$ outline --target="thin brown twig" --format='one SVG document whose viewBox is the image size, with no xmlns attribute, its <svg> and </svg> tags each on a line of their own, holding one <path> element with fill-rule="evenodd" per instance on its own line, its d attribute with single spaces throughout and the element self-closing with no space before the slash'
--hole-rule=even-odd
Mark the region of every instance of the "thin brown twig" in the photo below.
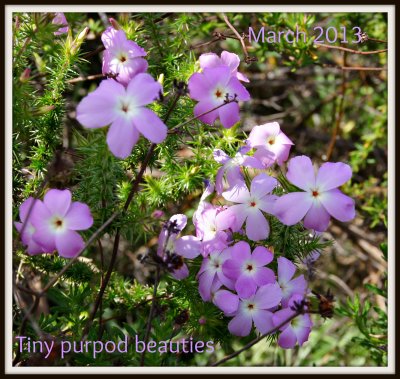
<svg viewBox="0 0 400 379">
<path fill-rule="evenodd" d="M 296 311 L 293 315 L 292 315 L 278 325 L 262 335 L 256 338 L 247 344 L 242 348 L 214 363 L 209 366 L 213 367 L 218 366 L 227 361 L 232 359 L 259 342 L 266 337 L 278 331 L 285 325 L 292 320 L 301 314 L 303 314 L 303 312 Z"/>
<path fill-rule="evenodd" d="M 372 51 L 363 51 L 355 50 L 339 46 L 323 44 L 324 43 L 314 43 L 314 47 L 322 46 L 323 47 L 330 49 L 335 49 L 351 53 L 356 54 L 365 55 L 374 54 L 383 53 L 388 51 L 388 49 L 384 49 Z"/>
<path fill-rule="evenodd" d="M 387 67 L 370 67 L 352 66 L 347 66 L 349 67 L 342 66 L 341 69 L 343 70 L 352 71 L 350 70 L 361 71 L 383 71 L 387 70 Z"/>
<path fill-rule="evenodd" d="M 101 74 L 94 74 L 96 75 L 82 76 L 81 76 L 68 80 L 67 83 L 72 84 L 79 82 L 86 81 L 94 80 L 98 79 L 107 78 L 107 75 Z"/>
<path fill-rule="evenodd" d="M 340 133 L 340 124 L 341 124 L 344 112 L 344 102 L 346 87 L 346 71 L 342 70 L 342 76 L 341 91 L 338 109 L 335 126 L 331 138 L 330 143 L 329 143 L 326 155 L 326 160 L 329 161 L 333 152 L 334 147 L 336 143 L 337 138 Z M 346 56 L 348 52 L 344 51 L 343 56 L 343 66 L 346 67 Z"/>
<path fill-rule="evenodd" d="M 247 64 L 257 61 L 257 59 L 258 58 L 249 56 L 247 47 L 246 47 L 243 36 L 242 37 L 239 33 L 230 22 L 225 13 L 222 13 L 222 16 L 225 22 L 228 26 L 233 32 L 237 37 L 241 44 L 245 57 L 245 61 Z"/>
</svg>

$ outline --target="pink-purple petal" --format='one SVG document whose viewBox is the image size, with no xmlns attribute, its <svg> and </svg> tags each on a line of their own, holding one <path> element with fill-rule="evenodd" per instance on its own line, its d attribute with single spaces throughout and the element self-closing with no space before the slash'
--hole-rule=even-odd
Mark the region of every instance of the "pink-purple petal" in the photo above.
<svg viewBox="0 0 400 379">
<path fill-rule="evenodd" d="M 128 95 L 132 98 L 136 106 L 144 106 L 151 103 L 158 98 L 162 87 L 160 83 L 154 80 L 152 76 L 146 73 L 140 73 L 133 77 L 133 78 L 129 83 L 126 91 Z"/>
<path fill-rule="evenodd" d="M 327 163 L 322 164 L 317 174 L 316 181 L 317 188 L 321 191 L 327 191 L 339 187 L 351 179 L 352 174 L 352 170 L 350 166 L 344 163 L 339 162 L 337 163 L 325 162 Z"/>
<path fill-rule="evenodd" d="M 272 319 L 273 315 L 272 313 L 266 310 L 261 310 L 261 309 L 254 312 L 253 311 L 252 317 L 255 325 L 258 331 L 262 334 L 266 333 L 272 330 L 273 330 L 274 327 Z"/>
<path fill-rule="evenodd" d="M 147 139 L 154 143 L 160 143 L 164 141 L 167 135 L 167 128 L 165 124 L 161 120 L 154 112 L 146 108 L 141 108 L 139 112 L 132 117 L 134 125 L 140 133 L 144 135 Z"/>
<path fill-rule="evenodd" d="M 285 284 L 289 282 L 292 278 L 294 275 L 296 271 L 296 267 L 291 261 L 284 257 L 280 257 L 277 259 L 278 265 L 278 280 L 280 284 Z"/>
<path fill-rule="evenodd" d="M 352 220 L 355 216 L 355 201 L 351 198 L 345 195 L 338 189 L 334 189 L 320 194 L 320 200 L 323 206 L 329 213 L 333 217 L 340 221 L 345 222 Z"/>
<path fill-rule="evenodd" d="M 239 110 L 239 106 L 236 102 L 233 102 L 226 104 L 219 108 L 218 111 L 221 123 L 224 128 L 230 128 L 236 124 L 240 119 Z"/>
<path fill-rule="evenodd" d="M 229 322 L 228 327 L 229 331 L 234 335 L 239 336 L 245 336 L 249 335 L 251 330 L 252 324 L 252 320 L 251 316 L 242 312 L 240 312 Z"/>
<path fill-rule="evenodd" d="M 81 236 L 77 232 L 70 230 L 66 230 L 64 233 L 55 235 L 55 242 L 56 248 L 60 256 L 66 258 L 73 258 L 82 250 L 84 246 L 84 242 Z"/>
<path fill-rule="evenodd" d="M 258 290 L 254 298 L 254 299 L 257 304 L 258 308 L 263 309 L 270 309 L 278 305 L 282 298 L 282 292 L 278 283 L 275 282 L 261 286 Z"/>
<path fill-rule="evenodd" d="M 44 196 L 43 202 L 47 208 L 51 213 L 61 217 L 65 216 L 69 209 L 71 205 L 71 191 L 67 190 L 50 189 Z"/>
<path fill-rule="evenodd" d="M 276 279 L 274 271 L 269 268 L 265 267 L 258 267 L 253 277 L 255 281 L 258 286 L 262 286 L 267 284 L 274 283 Z"/>
<path fill-rule="evenodd" d="M 219 290 L 214 294 L 213 301 L 216 306 L 221 309 L 224 313 L 229 314 L 231 314 L 237 311 L 239 304 L 239 297 L 231 292 L 226 290 Z"/>
<path fill-rule="evenodd" d="M 253 178 L 253 179 L 251 183 L 250 191 L 252 196 L 254 196 L 259 199 L 263 197 L 267 194 L 271 192 L 275 188 L 277 184 L 277 180 L 274 178 L 264 173 L 262 173 Z"/>
<path fill-rule="evenodd" d="M 201 250 L 201 241 L 197 237 L 191 236 L 184 236 L 180 238 L 178 238 L 175 242 L 175 249 L 178 254 L 186 258 L 191 259 L 195 258 L 200 254 Z"/>
<path fill-rule="evenodd" d="M 315 230 L 321 232 L 325 231 L 328 227 L 330 219 L 330 215 L 325 209 L 319 201 L 314 200 L 312 206 L 308 211 L 304 219 L 304 227 Z"/>
<path fill-rule="evenodd" d="M 269 224 L 262 212 L 258 210 L 254 210 L 253 212 L 249 213 L 246 222 L 246 234 L 249 239 L 253 241 L 257 241 L 265 239 L 269 236 L 270 229 Z"/>
<path fill-rule="evenodd" d="M 240 298 L 245 299 L 249 298 L 255 294 L 257 289 L 257 285 L 253 278 L 245 274 L 241 274 L 238 278 L 235 284 L 235 289 L 238 294 Z"/>
<path fill-rule="evenodd" d="M 309 193 L 303 192 L 293 192 L 282 196 L 278 198 L 275 202 L 273 214 L 283 223 L 286 225 L 293 225 L 299 222 L 305 215 L 312 206 L 312 198 Z"/>
<path fill-rule="evenodd" d="M 274 256 L 274 255 L 270 250 L 263 246 L 257 246 L 254 250 L 252 254 L 252 260 L 254 260 L 257 264 L 257 266 L 264 266 L 268 264 L 273 260 Z"/>
<path fill-rule="evenodd" d="M 80 202 L 73 202 L 70 207 L 65 217 L 67 224 L 68 229 L 75 230 L 84 230 L 90 228 L 93 224 L 93 218 L 90 211 L 88 205 Z"/>
<path fill-rule="evenodd" d="M 123 159 L 127 158 L 131 153 L 134 146 L 137 142 L 139 138 L 139 133 L 133 125 L 131 121 L 127 119 L 122 117 L 118 117 L 112 124 L 109 129 L 107 135 L 107 143 L 111 152 L 117 157 Z"/>
<path fill-rule="evenodd" d="M 315 187 L 315 175 L 314 168 L 311 161 L 309 157 L 302 155 L 304 156 L 298 156 L 293 158 L 289 161 L 288 166 L 287 179 L 292 183 L 298 187 L 306 191 Z"/>
</svg>

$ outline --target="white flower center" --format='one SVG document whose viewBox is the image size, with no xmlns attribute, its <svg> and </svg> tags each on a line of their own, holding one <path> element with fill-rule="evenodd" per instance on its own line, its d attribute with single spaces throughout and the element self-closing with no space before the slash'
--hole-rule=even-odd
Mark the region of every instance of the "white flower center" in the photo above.
<svg viewBox="0 0 400 379">
<path fill-rule="evenodd" d="M 53 233 L 61 233 L 65 232 L 67 228 L 67 224 L 65 220 L 61 217 L 57 215 L 55 215 L 49 220 L 50 222 L 50 228 Z"/>
</svg>

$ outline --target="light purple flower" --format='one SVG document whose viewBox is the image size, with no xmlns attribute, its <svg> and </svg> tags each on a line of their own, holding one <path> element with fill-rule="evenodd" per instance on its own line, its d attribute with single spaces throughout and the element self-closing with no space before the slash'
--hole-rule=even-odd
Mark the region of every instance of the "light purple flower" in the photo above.
<svg viewBox="0 0 400 379">
<path fill-rule="evenodd" d="M 247 299 L 240 299 L 238 309 L 233 319 L 228 323 L 228 328 L 231 333 L 238 336 L 246 336 L 250 334 L 253 322 L 260 333 L 265 333 L 273 329 L 274 325 L 272 320 L 273 314 L 270 310 L 278 305 L 281 299 L 281 291 L 277 283 L 265 285 L 259 288 L 253 296 Z"/>
<path fill-rule="evenodd" d="M 278 197 L 270 194 L 277 184 L 277 180 L 263 173 L 256 176 L 252 181 L 249 191 L 244 181 L 238 183 L 229 190 L 221 194 L 226 200 L 239 204 L 231 206 L 222 213 L 225 215 L 234 215 L 236 220 L 234 231 L 238 231 L 246 221 L 246 234 L 249 239 L 255 241 L 266 239 L 269 235 L 269 224 L 262 212 L 262 211 L 273 214 L 274 204 Z"/>
<path fill-rule="evenodd" d="M 54 31 L 54 35 L 60 35 L 66 33 L 68 33 L 69 30 L 68 23 L 64 14 L 65 13 L 59 12 L 54 14 L 56 15 L 55 16 L 52 21 L 52 24 L 61 25 L 63 26 L 60 28 L 55 32 Z"/>
<path fill-rule="evenodd" d="M 202 73 L 194 73 L 190 78 L 188 84 L 189 92 L 191 98 L 198 101 L 194 109 L 194 115 L 206 124 L 213 125 L 218 116 L 224 128 L 230 128 L 240 120 L 238 102 L 234 102 L 221 106 L 225 103 L 227 99 L 231 100 L 235 98 L 241 101 L 246 101 L 250 99 L 250 95 L 243 85 L 239 81 L 236 77 L 232 76 L 228 66 L 222 66 L 213 68 L 205 68 Z M 210 112 L 209 111 L 219 106 L 221 107 Z M 202 115 L 207 112 L 209 113 Z"/>
<path fill-rule="evenodd" d="M 233 157 L 235 158 L 230 158 L 226 153 L 219 149 L 215 149 L 213 152 L 214 160 L 223 165 L 218 171 L 216 177 L 216 182 L 215 184 L 217 193 L 221 194 L 223 190 L 223 178 L 226 174 L 226 178 L 230 186 L 234 186 L 238 181 L 243 181 L 243 177 L 240 170 L 240 166 L 249 167 L 260 169 L 264 168 L 261 162 L 257 159 L 253 157 L 245 155 L 240 151 Z"/>
<path fill-rule="evenodd" d="M 175 268 L 175 266 L 171 260 L 177 255 L 184 258 L 192 259 L 196 257 L 200 254 L 201 244 L 200 240 L 193 236 L 185 236 L 178 238 L 179 233 L 184 229 L 187 223 L 187 217 L 182 214 L 175 214 L 164 225 L 159 236 L 158 243 L 157 255 L 163 259 L 171 273 L 176 279 L 184 279 L 190 274 L 187 266 L 182 260 L 180 268 Z"/>
<path fill-rule="evenodd" d="M 197 275 L 199 283 L 199 292 L 201 296 L 204 301 L 209 301 L 211 298 L 211 289 L 213 285 L 216 281 L 230 289 L 234 289 L 234 282 L 231 278 L 226 277 L 222 270 L 222 267 L 225 261 L 230 258 L 230 250 L 229 248 L 219 252 L 215 252 L 204 258 L 201 266 L 199 271 Z"/>
<path fill-rule="evenodd" d="M 14 224 L 17 230 L 20 232 L 23 230 L 21 237 L 22 243 L 27 246 L 27 253 L 30 255 L 34 255 L 44 253 L 49 253 L 53 250 L 48 251 L 41 245 L 36 242 L 32 237 L 36 230 L 32 223 L 32 215 L 35 211 L 37 204 L 35 204 L 42 201 L 29 197 L 20 206 L 19 210 L 19 214 L 21 222 L 15 222 Z M 29 219 L 28 214 L 31 208 Z M 24 226 L 25 222 L 27 224 Z"/>
<path fill-rule="evenodd" d="M 203 211 L 199 214 L 196 215 L 196 221 L 195 225 L 196 229 L 196 234 L 202 241 L 202 253 L 205 257 L 209 254 L 217 251 L 221 251 L 228 246 L 229 236 L 227 230 L 233 226 L 235 222 L 235 216 L 231 214 L 225 214 L 222 207 L 215 207 L 210 204 L 204 206 Z"/>
<path fill-rule="evenodd" d="M 304 226 L 319 232 L 325 231 L 328 227 L 331 216 L 343 222 L 352 220 L 355 216 L 355 204 L 354 200 L 344 194 L 337 188 L 346 182 L 351 179 L 352 171 L 349 165 L 342 163 L 332 163 L 328 162 L 321 165 L 316 176 L 311 160 L 308 157 L 303 155 L 291 159 L 288 164 L 287 179 L 305 192 L 292 192 L 282 196 L 276 201 L 274 209 L 276 215 L 283 224 L 288 225 L 293 225 L 299 222 L 304 216 Z"/>
<path fill-rule="evenodd" d="M 240 241 L 233 246 L 227 249 L 229 258 L 223 263 L 222 270 L 224 275 L 234 281 L 236 291 L 241 298 L 248 298 L 254 295 L 258 287 L 275 282 L 275 274 L 271 269 L 264 266 L 270 263 L 273 259 L 273 253 L 265 247 L 261 246 L 256 247 L 252 254 L 249 244 L 243 241 Z"/>
<path fill-rule="evenodd" d="M 265 167 L 271 166 L 275 161 L 281 166 L 288 158 L 291 147 L 293 143 L 281 130 L 279 124 L 276 122 L 269 123 L 255 126 L 252 130 L 247 141 L 250 146 L 258 150 L 254 153 L 254 157 L 262 161 Z"/>
<path fill-rule="evenodd" d="M 121 84 L 111 79 L 103 80 L 96 90 L 88 94 L 77 106 L 77 119 L 81 124 L 87 128 L 98 128 L 110 125 L 107 136 L 107 142 L 111 151 L 115 156 L 123 159 L 129 156 L 133 147 L 138 142 L 140 132 L 142 134 L 153 143 L 160 143 L 164 141 L 167 135 L 167 127 L 154 112 L 145 107 L 157 98 L 161 89 L 161 85 L 148 74 L 141 73 L 137 75 L 131 80 L 126 88 Z"/>
<path fill-rule="evenodd" d="M 84 246 L 84 242 L 81 236 L 76 232 L 79 230 L 85 230 L 91 227 L 93 223 L 93 219 L 89 208 L 86 204 L 79 202 L 72 202 L 71 197 L 71 192 L 67 190 L 50 189 L 44 196 L 43 202 L 37 201 L 34 206 L 34 211 L 31 215 L 31 220 L 35 230 L 32 236 L 33 240 L 38 244 L 44 247 L 47 252 L 57 250 L 60 256 L 67 258 L 71 258 L 77 255 L 81 251 Z"/>
<path fill-rule="evenodd" d="M 279 336 L 278 341 L 279 346 L 286 349 L 291 349 L 298 343 L 300 347 L 307 341 L 313 324 L 309 314 L 302 314 L 297 316 L 288 323 L 285 324 L 280 330 L 282 331 Z M 294 302 L 298 303 L 304 299 L 304 296 L 298 295 L 294 295 L 290 300 L 287 308 L 275 312 L 272 318 L 275 328 L 296 313 L 290 308 L 295 305 Z"/>
<path fill-rule="evenodd" d="M 249 82 L 249 79 L 243 74 L 237 71 L 240 63 L 240 57 L 236 54 L 225 51 L 221 52 L 221 57 L 214 53 L 206 53 L 202 54 L 199 58 L 200 66 L 203 69 L 207 68 L 211 68 L 223 66 L 228 66 L 230 69 L 231 75 L 236 77 L 237 79 L 245 82 Z"/>
<path fill-rule="evenodd" d="M 103 43 L 106 48 L 104 52 L 103 59 L 102 72 L 104 75 L 109 74 L 117 75 L 116 80 L 126 86 L 135 75 L 146 72 L 148 65 L 147 61 L 141 57 L 148 55 L 143 48 L 133 41 L 127 39 L 125 32 L 122 30 L 117 30 L 112 27 L 108 27 L 103 33 L 101 38 Z"/>
<path fill-rule="evenodd" d="M 304 297 L 307 291 L 307 283 L 303 275 L 293 278 L 296 271 L 296 267 L 291 261 L 284 257 L 280 257 L 277 259 L 278 265 L 278 282 L 282 291 L 282 305 L 287 306 L 288 302 L 292 295 L 296 294 L 300 295 Z"/>
</svg>

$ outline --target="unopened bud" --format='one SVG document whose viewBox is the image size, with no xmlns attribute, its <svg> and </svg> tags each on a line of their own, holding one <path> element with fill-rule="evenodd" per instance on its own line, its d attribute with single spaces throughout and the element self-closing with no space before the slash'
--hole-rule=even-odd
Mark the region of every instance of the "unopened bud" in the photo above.
<svg viewBox="0 0 400 379">
<path fill-rule="evenodd" d="M 26 68 L 22 73 L 20 76 L 19 80 L 23 83 L 28 82 L 30 78 L 31 70 L 30 68 Z"/>
<path fill-rule="evenodd" d="M 80 47 L 84 41 L 88 34 L 90 30 L 89 27 L 85 27 L 75 39 L 72 44 L 71 49 L 71 54 L 76 54 L 80 48 Z"/>
<path fill-rule="evenodd" d="M 35 115 L 42 115 L 50 112 L 55 109 L 55 105 L 46 105 L 41 107 L 34 112 Z"/>
<path fill-rule="evenodd" d="M 118 22 L 113 18 L 109 18 L 109 21 L 113 28 L 117 30 L 121 30 L 122 29 Z"/>
</svg>

